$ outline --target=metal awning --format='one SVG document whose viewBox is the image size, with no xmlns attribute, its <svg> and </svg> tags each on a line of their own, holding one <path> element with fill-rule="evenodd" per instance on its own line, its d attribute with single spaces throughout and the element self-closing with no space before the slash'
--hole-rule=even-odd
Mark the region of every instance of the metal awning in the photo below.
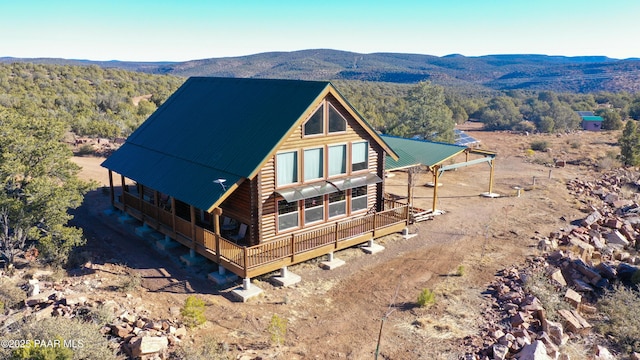
<svg viewBox="0 0 640 360">
<path fill-rule="evenodd" d="M 310 198 L 327 194 L 336 192 L 340 191 L 334 185 L 325 181 L 317 183 L 279 190 L 275 192 L 280 195 L 288 202 L 293 202 L 298 200 Z"/>
<path fill-rule="evenodd" d="M 333 180 L 329 180 L 335 187 L 342 191 L 353 188 L 368 185 L 376 184 L 382 182 L 383 180 L 375 174 L 369 173 L 370 174 L 353 176 L 345 178 L 337 179 Z"/>
</svg>

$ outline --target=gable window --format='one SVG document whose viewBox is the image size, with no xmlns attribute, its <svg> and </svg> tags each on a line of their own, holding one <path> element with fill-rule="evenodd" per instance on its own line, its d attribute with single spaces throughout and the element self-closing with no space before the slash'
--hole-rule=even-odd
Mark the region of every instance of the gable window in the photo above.
<svg viewBox="0 0 640 360">
<path fill-rule="evenodd" d="M 346 145 L 336 145 L 328 147 L 328 175 L 333 176 L 342 174 L 346 174 Z"/>
<path fill-rule="evenodd" d="M 368 168 L 368 142 L 365 141 L 363 142 L 352 143 L 352 160 L 351 164 L 352 168 L 352 171 L 356 171 L 363 170 Z"/>
<path fill-rule="evenodd" d="M 346 199 L 344 191 L 340 191 L 330 194 L 329 195 L 329 218 L 344 215 L 346 214 Z"/>
<path fill-rule="evenodd" d="M 353 212 L 366 209 L 367 207 L 367 187 L 366 185 L 357 187 L 351 190 L 351 211 Z"/>
<path fill-rule="evenodd" d="M 278 230 L 280 231 L 292 228 L 298 227 L 298 201 L 291 202 L 287 202 L 286 200 L 278 200 Z"/>
<path fill-rule="evenodd" d="M 294 152 L 289 152 L 277 154 L 276 160 L 277 172 L 277 185 L 278 187 L 298 182 L 298 170 L 297 151 L 292 151 Z"/>
<path fill-rule="evenodd" d="M 324 220 L 324 196 L 318 196 L 311 198 L 305 199 L 304 204 L 305 208 L 304 213 L 305 218 L 304 221 L 305 225 L 316 222 Z"/>
<path fill-rule="evenodd" d="M 328 132 L 331 133 L 338 132 L 342 132 L 346 131 L 346 120 L 333 106 L 329 106 L 328 117 L 329 117 L 328 126 L 329 124 Z"/>
<path fill-rule="evenodd" d="M 313 135 L 320 134 L 324 133 L 324 120 L 323 122 L 324 105 L 322 105 L 307 121 L 304 126 L 304 135 Z"/>
<path fill-rule="evenodd" d="M 316 148 L 304 150 L 304 180 L 306 181 L 323 178 L 324 174 L 323 148 Z"/>
</svg>

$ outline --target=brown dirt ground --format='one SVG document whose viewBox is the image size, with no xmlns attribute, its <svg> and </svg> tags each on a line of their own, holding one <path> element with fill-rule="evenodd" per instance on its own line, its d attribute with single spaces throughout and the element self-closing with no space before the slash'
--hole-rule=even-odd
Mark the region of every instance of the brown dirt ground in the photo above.
<svg viewBox="0 0 640 360">
<path fill-rule="evenodd" d="M 213 339 L 229 344 L 232 353 L 279 359 L 371 359 L 374 355 L 383 317 L 387 315 L 381 332 L 380 359 L 457 359 L 468 350 L 465 337 L 475 334 L 482 325 L 482 314 L 490 304 L 482 294 L 497 270 L 521 262 L 528 256 L 537 254 L 535 238 L 568 225 L 570 221 L 584 217 L 586 206 L 569 195 L 565 186 L 567 180 L 578 177 L 595 178 L 598 170 L 594 163 L 606 168 L 616 162 L 606 157 L 619 151 L 616 146 L 617 132 L 580 132 L 564 135 L 528 135 L 482 131 L 474 124 L 467 124 L 462 128 L 482 142 L 482 148 L 497 151 L 494 191 L 504 196 L 494 199 L 478 197 L 489 188 L 489 165 L 481 164 L 445 173 L 440 180 L 438 208 L 446 214 L 409 227 L 416 237 L 406 240 L 395 234 L 379 240 L 386 249 L 379 254 L 367 255 L 356 248 L 341 251 L 335 256 L 346 261 L 346 265 L 332 271 L 320 270 L 317 259 L 291 267 L 290 271 L 302 276 L 302 282 L 290 288 L 278 288 L 271 285 L 266 276 L 254 280 L 254 284 L 264 290 L 263 295 L 244 303 L 232 302 L 227 293 L 230 289 L 216 289 L 206 279 L 207 268 L 186 269 L 175 260 L 178 253 L 169 256 L 156 252 L 143 240 L 133 235 L 132 225 L 122 227 L 113 215 L 107 216 L 102 212 L 109 207 L 107 194 L 99 190 L 88 194 L 82 207 L 76 212 L 75 225 L 83 227 L 89 241 L 85 251 L 94 262 L 104 264 L 123 263 L 139 271 L 143 278 L 143 288 L 133 294 L 137 304 L 158 318 L 176 316 L 174 307 L 181 307 L 188 294 L 196 293 L 207 301 L 207 324 L 192 333 L 191 339 L 195 344 Z M 99 167 L 101 158 L 85 157 L 73 160 L 83 167 L 81 176 L 108 185 L 106 170 Z M 268 327 L 274 313 L 288 321 L 285 345 L 278 348 L 271 343 Z M 433 179 L 427 174 L 421 174 L 415 190 L 416 205 L 428 209 L 432 203 L 432 189 L 423 185 Z M 387 181 L 387 191 L 399 195 L 406 195 L 407 174 L 400 172 Z M 420 309 L 414 305 L 420 292 L 427 288 L 436 292 L 436 305 Z M 542 139 L 550 144 L 551 152 L 527 154 L 530 142 Z M 575 163 L 562 168 L 548 167 L 554 158 Z M 518 198 L 514 185 L 524 189 Z M 461 268 L 464 276 L 453 276 Z M 454 160 L 464 161 L 464 155 Z"/>
</svg>

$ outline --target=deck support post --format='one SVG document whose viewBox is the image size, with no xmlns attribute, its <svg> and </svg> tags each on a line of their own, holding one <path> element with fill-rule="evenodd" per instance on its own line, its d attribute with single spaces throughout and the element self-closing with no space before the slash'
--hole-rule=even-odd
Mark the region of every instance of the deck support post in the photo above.
<svg viewBox="0 0 640 360">
<path fill-rule="evenodd" d="M 126 213 L 127 208 L 126 207 L 126 198 L 125 194 L 126 190 L 125 179 L 124 175 L 121 175 L 122 196 L 123 213 L 124 212 Z"/>
<path fill-rule="evenodd" d="M 171 198 L 171 204 L 172 222 L 172 231 L 174 234 L 175 237 L 176 229 L 176 204 L 175 199 L 172 195 Z"/>
<path fill-rule="evenodd" d="M 195 216 L 196 214 L 194 205 L 190 205 L 191 235 L 191 247 L 193 251 L 196 247 L 196 242 L 197 244 L 196 237 L 196 221 Z"/>
<path fill-rule="evenodd" d="M 280 269 L 280 276 L 284 278 L 286 278 L 288 274 L 288 270 L 286 266 L 285 266 Z"/>
<path fill-rule="evenodd" d="M 143 201 L 144 195 L 144 185 L 140 184 L 139 183 L 137 187 L 138 191 L 138 199 L 141 217 L 143 224 L 145 220 L 145 214 Z"/>
<path fill-rule="evenodd" d="M 211 212 L 213 213 L 213 217 L 215 238 L 215 245 L 216 261 L 219 265 L 220 263 L 220 217 L 222 213 L 222 209 L 218 208 L 216 208 Z M 219 270 L 221 268 L 223 272 L 219 275 L 224 275 L 224 268 L 221 266 L 219 266 Z"/>
<path fill-rule="evenodd" d="M 250 278 L 244 278 L 243 281 L 243 290 L 250 290 L 251 286 L 251 283 Z"/>
<path fill-rule="evenodd" d="M 226 270 L 223 266 L 219 265 L 218 268 L 218 273 L 219 275 L 224 276 L 226 274 Z"/>
<path fill-rule="evenodd" d="M 335 253 L 331 252 L 327 254 L 328 260 L 326 261 L 331 262 L 334 260 L 334 254 Z"/>
<path fill-rule="evenodd" d="M 432 213 L 436 214 L 437 198 L 438 190 L 439 166 L 435 165 L 432 170 L 433 172 L 434 177 L 433 198 L 432 209 Z"/>
<path fill-rule="evenodd" d="M 116 205 L 115 204 L 115 197 L 113 179 L 113 174 L 111 170 L 108 170 L 108 174 L 110 191 L 110 201 L 112 206 Z"/>
<path fill-rule="evenodd" d="M 489 190 L 489 194 L 492 194 L 493 192 L 494 171 L 494 160 L 492 159 L 489 164 L 490 166 L 490 171 Z"/>
</svg>

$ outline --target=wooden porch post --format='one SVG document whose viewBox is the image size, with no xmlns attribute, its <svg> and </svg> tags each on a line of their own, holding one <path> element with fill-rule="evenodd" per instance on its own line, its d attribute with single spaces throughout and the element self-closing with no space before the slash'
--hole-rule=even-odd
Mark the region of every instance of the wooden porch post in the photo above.
<svg viewBox="0 0 640 360">
<path fill-rule="evenodd" d="M 215 245 L 216 261 L 219 265 L 220 263 L 220 217 L 222 213 L 222 209 L 218 208 L 215 208 L 212 213 L 213 213 L 214 218 L 213 219 L 214 224 L 215 241 Z"/>
<path fill-rule="evenodd" d="M 145 216 L 144 207 L 144 199 L 143 201 L 144 195 L 144 185 L 140 184 L 138 184 L 138 189 L 139 205 L 142 221 L 144 225 Z"/>
<path fill-rule="evenodd" d="M 121 175 L 122 196 L 122 199 L 123 211 L 127 212 L 126 211 L 126 203 L 125 188 L 125 179 L 124 175 Z"/>
<path fill-rule="evenodd" d="M 412 177 L 413 168 L 409 168 L 408 170 L 407 168 L 407 176 L 408 180 L 407 185 L 407 200 L 409 205 L 412 205 L 413 199 L 413 175 Z"/>
<path fill-rule="evenodd" d="M 174 234 L 175 237 L 176 229 L 176 210 L 175 197 L 171 196 L 171 203 L 172 221 L 172 231 Z"/>
<path fill-rule="evenodd" d="M 196 228 L 195 211 L 195 207 L 192 205 L 190 205 L 191 228 L 191 230 L 192 249 L 196 250 Z"/>
<path fill-rule="evenodd" d="M 432 170 L 434 175 L 434 184 L 432 209 L 432 213 L 435 213 L 436 209 L 437 199 L 438 187 L 439 169 L 439 165 L 435 165 Z"/>
<path fill-rule="evenodd" d="M 157 225 L 161 224 L 159 219 L 161 217 L 159 216 L 160 212 L 159 195 L 158 191 L 156 190 L 154 190 L 154 202 L 156 209 L 156 216 Z"/>
<path fill-rule="evenodd" d="M 111 205 L 114 206 L 115 204 L 114 183 L 113 185 L 113 175 L 111 170 L 108 170 L 108 174 L 110 191 L 110 197 Z"/>
<path fill-rule="evenodd" d="M 494 173 L 494 160 L 492 159 L 489 164 L 490 166 L 490 177 L 489 190 L 489 194 L 491 194 L 493 189 Z"/>
</svg>

